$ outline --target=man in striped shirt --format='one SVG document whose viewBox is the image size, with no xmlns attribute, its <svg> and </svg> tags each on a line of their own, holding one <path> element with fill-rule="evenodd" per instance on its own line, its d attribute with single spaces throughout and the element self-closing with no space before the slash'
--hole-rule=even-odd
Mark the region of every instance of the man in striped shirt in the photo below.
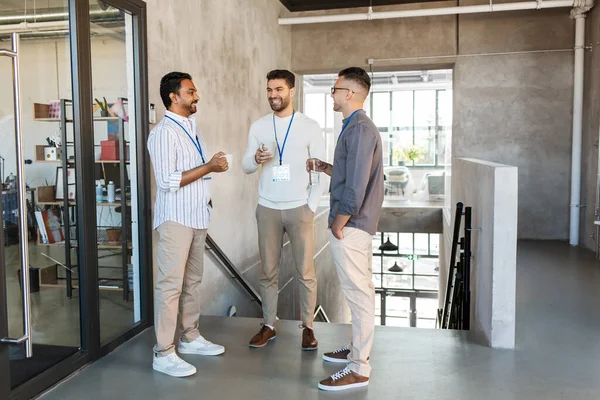
<svg viewBox="0 0 600 400">
<path fill-rule="evenodd" d="M 223 151 L 216 154 L 210 159 L 206 159 L 208 153 L 201 132 L 191 116 L 197 111 L 198 93 L 189 73 L 172 72 L 162 77 L 160 85 L 160 95 L 167 110 L 164 117 L 151 132 L 148 141 L 148 148 L 152 162 L 156 181 L 156 196 L 153 227 L 159 232 L 157 251 L 158 271 L 154 300 L 157 343 L 154 348 L 153 369 L 175 377 L 184 377 L 196 374 L 196 368 L 177 356 L 174 341 L 179 313 L 181 321 L 178 351 L 185 354 L 218 355 L 225 351 L 224 347 L 210 342 L 200 335 L 198 325 L 200 312 L 199 287 L 202 278 L 205 240 L 212 207 L 210 192 L 210 173 L 224 172 L 229 168 Z"/>
</svg>

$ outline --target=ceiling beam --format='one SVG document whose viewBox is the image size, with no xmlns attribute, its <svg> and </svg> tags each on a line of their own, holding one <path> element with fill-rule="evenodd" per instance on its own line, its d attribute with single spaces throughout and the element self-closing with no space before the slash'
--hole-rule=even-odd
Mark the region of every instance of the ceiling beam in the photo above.
<svg viewBox="0 0 600 400">
<path fill-rule="evenodd" d="M 311 11 L 318 10 L 341 9 L 346 8 L 367 7 L 372 3 L 373 6 L 378 6 L 393 5 L 415 3 L 420 3 L 434 1 L 439 1 L 437 0 L 372 0 L 372 2 L 369 0 L 279 0 L 290 12 Z"/>
</svg>

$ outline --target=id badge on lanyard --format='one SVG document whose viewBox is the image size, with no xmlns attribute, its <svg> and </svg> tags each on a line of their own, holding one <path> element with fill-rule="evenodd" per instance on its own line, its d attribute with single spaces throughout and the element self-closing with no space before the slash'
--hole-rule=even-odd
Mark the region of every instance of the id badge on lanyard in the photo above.
<svg viewBox="0 0 600 400">
<path fill-rule="evenodd" d="M 273 178 L 273 182 L 288 182 L 291 180 L 290 165 L 288 164 L 283 164 L 285 165 L 273 166 L 272 168 Z"/>
<path fill-rule="evenodd" d="M 287 182 L 291 181 L 290 165 L 282 163 L 283 158 L 283 154 L 287 140 L 295 115 L 295 111 L 294 110 L 289 124 L 287 130 L 283 144 L 280 148 L 279 143 L 277 136 L 275 121 L 275 116 L 273 113 L 273 123 L 275 138 L 279 154 L 279 165 L 272 167 L 273 182 Z"/>
</svg>

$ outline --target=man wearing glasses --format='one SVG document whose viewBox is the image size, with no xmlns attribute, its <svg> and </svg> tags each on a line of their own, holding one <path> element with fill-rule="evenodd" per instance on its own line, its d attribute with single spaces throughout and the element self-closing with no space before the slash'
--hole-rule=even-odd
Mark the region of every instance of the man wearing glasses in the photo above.
<svg viewBox="0 0 600 400">
<path fill-rule="evenodd" d="M 261 263 L 261 276 L 260 280 L 264 322 L 259 332 L 251 338 L 249 346 L 255 348 L 263 347 L 276 337 L 275 325 L 277 311 L 279 272 L 284 233 L 288 234 L 295 266 L 299 276 L 301 307 L 302 350 L 316 350 L 319 345 L 312 327 L 317 298 L 317 283 L 314 262 L 314 214 L 326 185 L 325 178 L 317 185 L 309 185 L 309 175 L 305 169 L 305 161 L 311 157 L 324 158 L 325 146 L 321 129 L 317 122 L 294 110 L 292 101 L 295 91 L 295 75 L 288 70 L 273 70 L 267 74 L 267 96 L 272 112 L 254 122 L 250 128 L 247 148 L 243 161 L 243 169 L 248 174 L 254 173 L 261 167 L 256 216 L 257 220 Z"/>
<path fill-rule="evenodd" d="M 306 169 L 323 172 L 332 177 L 331 187 L 329 223 L 331 230 L 330 240 L 334 261 L 342 289 L 350 306 L 352 322 L 352 338 L 350 344 L 322 356 L 325 361 L 336 363 L 348 363 L 345 368 L 319 383 L 319 389 L 337 391 L 368 385 L 371 370 L 369 359 L 374 337 L 374 321 L 375 291 L 372 282 L 372 238 L 376 231 L 384 196 L 383 175 L 382 142 L 378 130 L 362 108 L 370 89 L 371 81 L 369 75 L 361 68 L 353 67 L 340 71 L 338 79 L 331 91 L 335 111 L 343 113 L 343 126 L 336 145 L 333 165 L 319 160 L 307 160 Z"/>
</svg>

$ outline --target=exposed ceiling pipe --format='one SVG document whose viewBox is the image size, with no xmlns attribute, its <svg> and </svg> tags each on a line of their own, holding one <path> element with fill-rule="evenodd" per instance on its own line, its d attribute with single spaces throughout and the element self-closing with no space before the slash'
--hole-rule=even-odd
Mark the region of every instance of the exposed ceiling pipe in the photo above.
<svg viewBox="0 0 600 400">
<path fill-rule="evenodd" d="M 575 43 L 574 76 L 573 115 L 571 173 L 570 220 L 570 233 L 569 240 L 571 246 L 579 246 L 580 211 L 582 206 L 580 202 L 581 190 L 581 164 L 582 142 L 583 106 L 584 66 L 585 38 L 585 24 L 586 12 L 590 10 L 594 2 L 589 2 L 576 7 L 571 12 L 571 16 L 575 21 Z"/>
<path fill-rule="evenodd" d="M 0 35 L 5 34 L 11 34 L 15 32 L 21 33 L 24 39 L 49 39 L 58 38 L 65 35 L 58 34 L 60 31 L 64 31 L 68 34 L 69 25 L 68 14 L 68 10 L 61 8 L 41 9 L 39 13 L 29 12 L 25 14 L 17 12 L 4 13 L 0 13 Z M 122 11 L 118 9 L 114 8 L 103 9 L 98 6 L 90 6 L 90 19 L 93 33 L 103 35 L 117 35 L 119 40 L 124 40 L 122 36 L 102 26 L 112 22 L 119 22 L 122 17 Z"/>
<path fill-rule="evenodd" d="M 356 13 L 332 15 L 297 17 L 287 17 L 278 19 L 279 25 L 290 25 L 335 22 L 388 19 L 433 16 L 464 14 L 496 12 L 505 11 L 532 10 L 540 9 L 577 7 L 580 3 L 586 3 L 586 0 L 539 0 L 514 3 L 510 3 L 494 4 L 491 2 L 485 5 L 461 6 L 404 10 L 396 11 L 372 12 L 371 7 L 367 13 Z"/>
<path fill-rule="evenodd" d="M 12 25 L 24 23 L 30 23 L 51 22 L 53 21 L 68 20 L 69 16 L 68 10 L 65 8 L 44 8 L 35 13 L 32 9 L 26 13 L 13 11 L 0 13 L 0 25 Z M 121 16 L 122 11 L 116 8 L 110 8 L 106 10 L 101 9 L 99 6 L 90 6 L 89 16 L 92 21 L 97 22 L 104 20 L 111 20 Z"/>
</svg>

